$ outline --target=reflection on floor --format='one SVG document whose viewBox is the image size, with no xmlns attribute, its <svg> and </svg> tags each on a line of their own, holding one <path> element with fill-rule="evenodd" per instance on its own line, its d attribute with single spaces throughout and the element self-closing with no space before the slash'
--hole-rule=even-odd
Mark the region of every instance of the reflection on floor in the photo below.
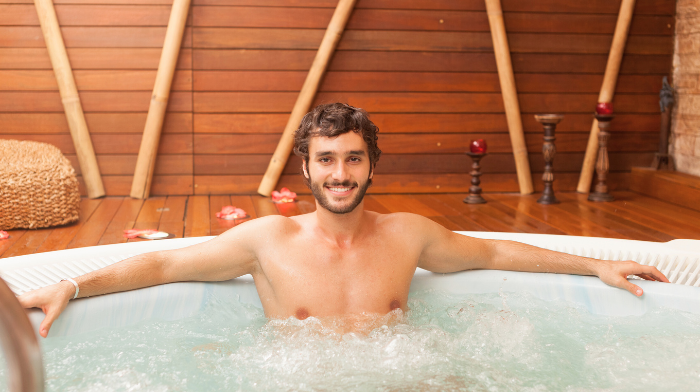
<svg viewBox="0 0 700 392">
<path fill-rule="evenodd" d="M 461 202 L 465 195 L 451 194 L 381 194 L 366 196 L 364 208 L 382 213 L 399 212 L 411 212 L 425 216 L 452 230 L 518 232 L 606 237 L 665 242 L 677 238 L 700 239 L 700 212 L 631 192 L 613 192 L 617 200 L 607 203 L 588 202 L 585 195 L 573 193 L 556 193 L 562 204 L 545 206 L 535 203 L 539 195 L 521 196 L 517 194 L 485 194 L 488 204 L 468 205 Z M 0 258 L 79 247 L 126 242 L 122 232 L 126 229 L 156 229 L 171 233 L 178 237 L 217 235 L 245 220 L 230 221 L 217 219 L 215 215 L 223 206 L 232 205 L 248 211 L 250 219 L 273 214 L 291 216 L 315 211 L 315 203 L 310 195 L 301 195 L 295 204 L 273 204 L 267 197 L 242 195 L 213 195 L 209 196 L 182 196 L 152 197 L 145 201 L 122 197 L 109 197 L 95 200 L 85 199 L 81 200 L 81 217 L 78 223 L 62 227 L 36 230 L 10 230 L 10 239 L 0 241 Z"/>
</svg>

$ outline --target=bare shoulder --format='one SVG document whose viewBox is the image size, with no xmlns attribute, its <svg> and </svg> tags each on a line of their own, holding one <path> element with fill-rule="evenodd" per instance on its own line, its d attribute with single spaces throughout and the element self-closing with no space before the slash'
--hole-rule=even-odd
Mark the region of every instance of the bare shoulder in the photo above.
<svg viewBox="0 0 700 392">
<path fill-rule="evenodd" d="M 220 237 L 245 239 L 249 241 L 256 242 L 259 240 L 268 240 L 277 238 L 280 236 L 287 236 L 295 232 L 300 230 L 301 227 L 299 223 L 293 219 L 279 215 L 271 215 L 247 221 L 222 234 Z"/>
<path fill-rule="evenodd" d="M 372 213 L 377 215 L 379 219 L 387 223 L 396 223 L 400 224 L 405 223 L 421 223 L 432 222 L 431 220 L 420 215 L 406 212 L 395 212 L 397 213 L 382 214 L 376 213 Z"/>
<path fill-rule="evenodd" d="M 400 213 L 382 214 L 377 214 L 377 224 L 389 230 L 409 236 L 413 234 L 422 236 L 437 229 L 442 228 L 442 226 L 423 216 L 411 213 L 399 212 Z"/>
</svg>

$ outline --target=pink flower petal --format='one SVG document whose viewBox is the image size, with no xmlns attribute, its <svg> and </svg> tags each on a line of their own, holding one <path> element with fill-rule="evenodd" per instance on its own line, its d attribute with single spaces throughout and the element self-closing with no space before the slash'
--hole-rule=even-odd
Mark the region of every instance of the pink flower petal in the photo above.
<svg viewBox="0 0 700 392">
<path fill-rule="evenodd" d="M 0 230 L 0 239 L 5 239 L 9 238 L 9 233 L 6 231 L 4 231 Z"/>
<path fill-rule="evenodd" d="M 217 218 L 230 220 L 243 218 L 247 216 L 247 212 L 242 209 L 231 206 L 227 206 L 223 208 L 222 207 L 222 211 L 215 213 Z"/>
<path fill-rule="evenodd" d="M 124 230 L 124 237 L 127 238 L 132 239 L 136 238 L 141 235 L 149 235 L 158 232 L 158 230 L 146 229 L 145 230 L 139 229 L 130 229 L 128 230 Z"/>
<path fill-rule="evenodd" d="M 274 202 L 281 203 L 287 203 L 292 202 L 296 199 L 297 195 L 296 193 L 290 191 L 288 188 L 284 187 L 279 192 L 277 191 L 273 191 L 272 194 L 272 199 Z"/>
</svg>

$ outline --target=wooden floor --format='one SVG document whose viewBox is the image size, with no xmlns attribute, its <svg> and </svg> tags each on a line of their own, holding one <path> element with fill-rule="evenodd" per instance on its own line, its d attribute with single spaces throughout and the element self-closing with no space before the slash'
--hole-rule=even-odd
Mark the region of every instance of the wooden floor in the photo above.
<svg viewBox="0 0 700 392">
<path fill-rule="evenodd" d="M 681 207 L 632 192 L 615 192 L 616 201 L 608 203 L 594 203 L 586 201 L 586 196 L 574 193 L 557 193 L 562 204 L 546 206 L 535 203 L 539 195 L 522 196 L 515 194 L 486 194 L 487 205 L 466 205 L 461 201 L 464 195 L 448 194 L 392 195 L 372 195 L 366 197 L 364 208 L 382 213 L 397 212 L 410 212 L 426 216 L 452 230 L 518 232 L 607 237 L 664 242 L 677 238 L 700 239 L 700 212 Z M 154 197 L 145 201 L 122 197 L 109 197 L 95 200 L 85 199 L 81 201 L 81 217 L 78 223 L 58 228 L 31 230 L 11 230 L 9 239 L 0 241 L 0 258 L 79 247 L 127 242 L 123 235 L 123 230 L 133 228 L 162 230 L 180 237 L 217 235 L 242 222 L 220 220 L 213 217 L 223 206 L 232 205 L 245 209 L 254 218 L 274 214 L 289 216 L 315 211 L 315 205 L 311 196 L 300 196 L 297 203 L 276 205 L 261 196 L 184 196 Z"/>
</svg>

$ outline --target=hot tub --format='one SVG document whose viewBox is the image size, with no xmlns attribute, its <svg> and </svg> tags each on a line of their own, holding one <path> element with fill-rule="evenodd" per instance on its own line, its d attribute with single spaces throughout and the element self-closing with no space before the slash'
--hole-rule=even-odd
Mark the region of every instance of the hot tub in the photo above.
<svg viewBox="0 0 700 392">
<path fill-rule="evenodd" d="M 375 329 L 366 337 L 325 332 L 311 319 L 266 323 L 251 276 L 215 283 L 185 282 L 71 301 L 43 341 L 49 390 L 127 390 L 210 389 L 312 390 L 325 389 L 478 390 L 617 389 L 632 381 L 678 389 L 688 388 L 700 375 L 700 333 L 693 331 L 700 319 L 700 241 L 678 240 L 664 243 L 548 235 L 472 232 L 461 232 L 474 237 L 513 240 L 562 252 L 604 259 L 629 259 L 656 266 L 676 284 L 637 281 L 646 293 L 640 298 L 606 285 L 595 277 L 483 270 L 441 275 L 418 269 L 412 282 L 407 323 Z M 143 252 L 179 248 L 210 240 L 213 236 L 89 247 L 0 260 L 0 274 L 17 294 L 53 283 L 65 277 L 75 277 Z M 36 329 L 44 316 L 39 310 L 30 310 L 30 318 Z M 625 364 L 629 357 L 649 364 Z M 571 348 L 561 346 L 561 339 L 573 341 Z M 106 359 L 126 362 L 117 365 L 100 362 Z M 588 334 L 588 342 L 577 342 L 578 336 Z M 468 325 L 464 331 L 453 330 L 461 323 Z M 667 335 L 679 335 L 678 342 L 666 339 Z M 346 361 L 351 370 L 335 366 Z M 649 322 L 652 336 L 643 328 Z M 674 361 L 685 363 L 680 371 Z M 211 314 L 212 302 L 219 308 Z M 239 313 L 253 316 L 241 319 Z"/>
<path fill-rule="evenodd" d="M 655 266 L 675 284 L 641 281 L 637 282 L 645 291 L 643 298 L 636 298 L 621 290 L 609 287 L 595 277 L 581 276 L 484 270 L 447 274 L 434 274 L 418 268 L 411 286 L 411 291 L 437 288 L 458 294 L 505 292 L 526 292 L 544 300 L 561 299 L 584 306 L 592 313 L 604 315 L 641 315 L 649 309 L 662 307 L 700 313 L 700 240 L 675 240 L 664 243 L 588 237 L 513 233 L 473 232 L 458 232 L 462 234 L 480 238 L 512 240 L 561 252 L 606 260 L 633 260 L 643 264 Z M 261 307 L 252 279 L 249 275 L 225 282 L 205 283 L 196 282 L 176 283 L 115 294 L 71 301 L 62 315 L 53 325 L 50 333 L 52 337 L 78 334 L 107 326 L 126 326 L 151 318 L 173 320 L 186 317 L 201 309 L 209 295 L 238 295 L 243 302 Z M 207 241 L 215 237 L 195 237 L 191 238 L 97 246 L 0 259 L 0 275 L 17 295 L 54 283 L 65 277 L 76 277 L 138 254 L 159 250 L 176 249 Z M 35 309 L 30 312 L 30 320 L 37 329 L 44 314 Z"/>
</svg>

